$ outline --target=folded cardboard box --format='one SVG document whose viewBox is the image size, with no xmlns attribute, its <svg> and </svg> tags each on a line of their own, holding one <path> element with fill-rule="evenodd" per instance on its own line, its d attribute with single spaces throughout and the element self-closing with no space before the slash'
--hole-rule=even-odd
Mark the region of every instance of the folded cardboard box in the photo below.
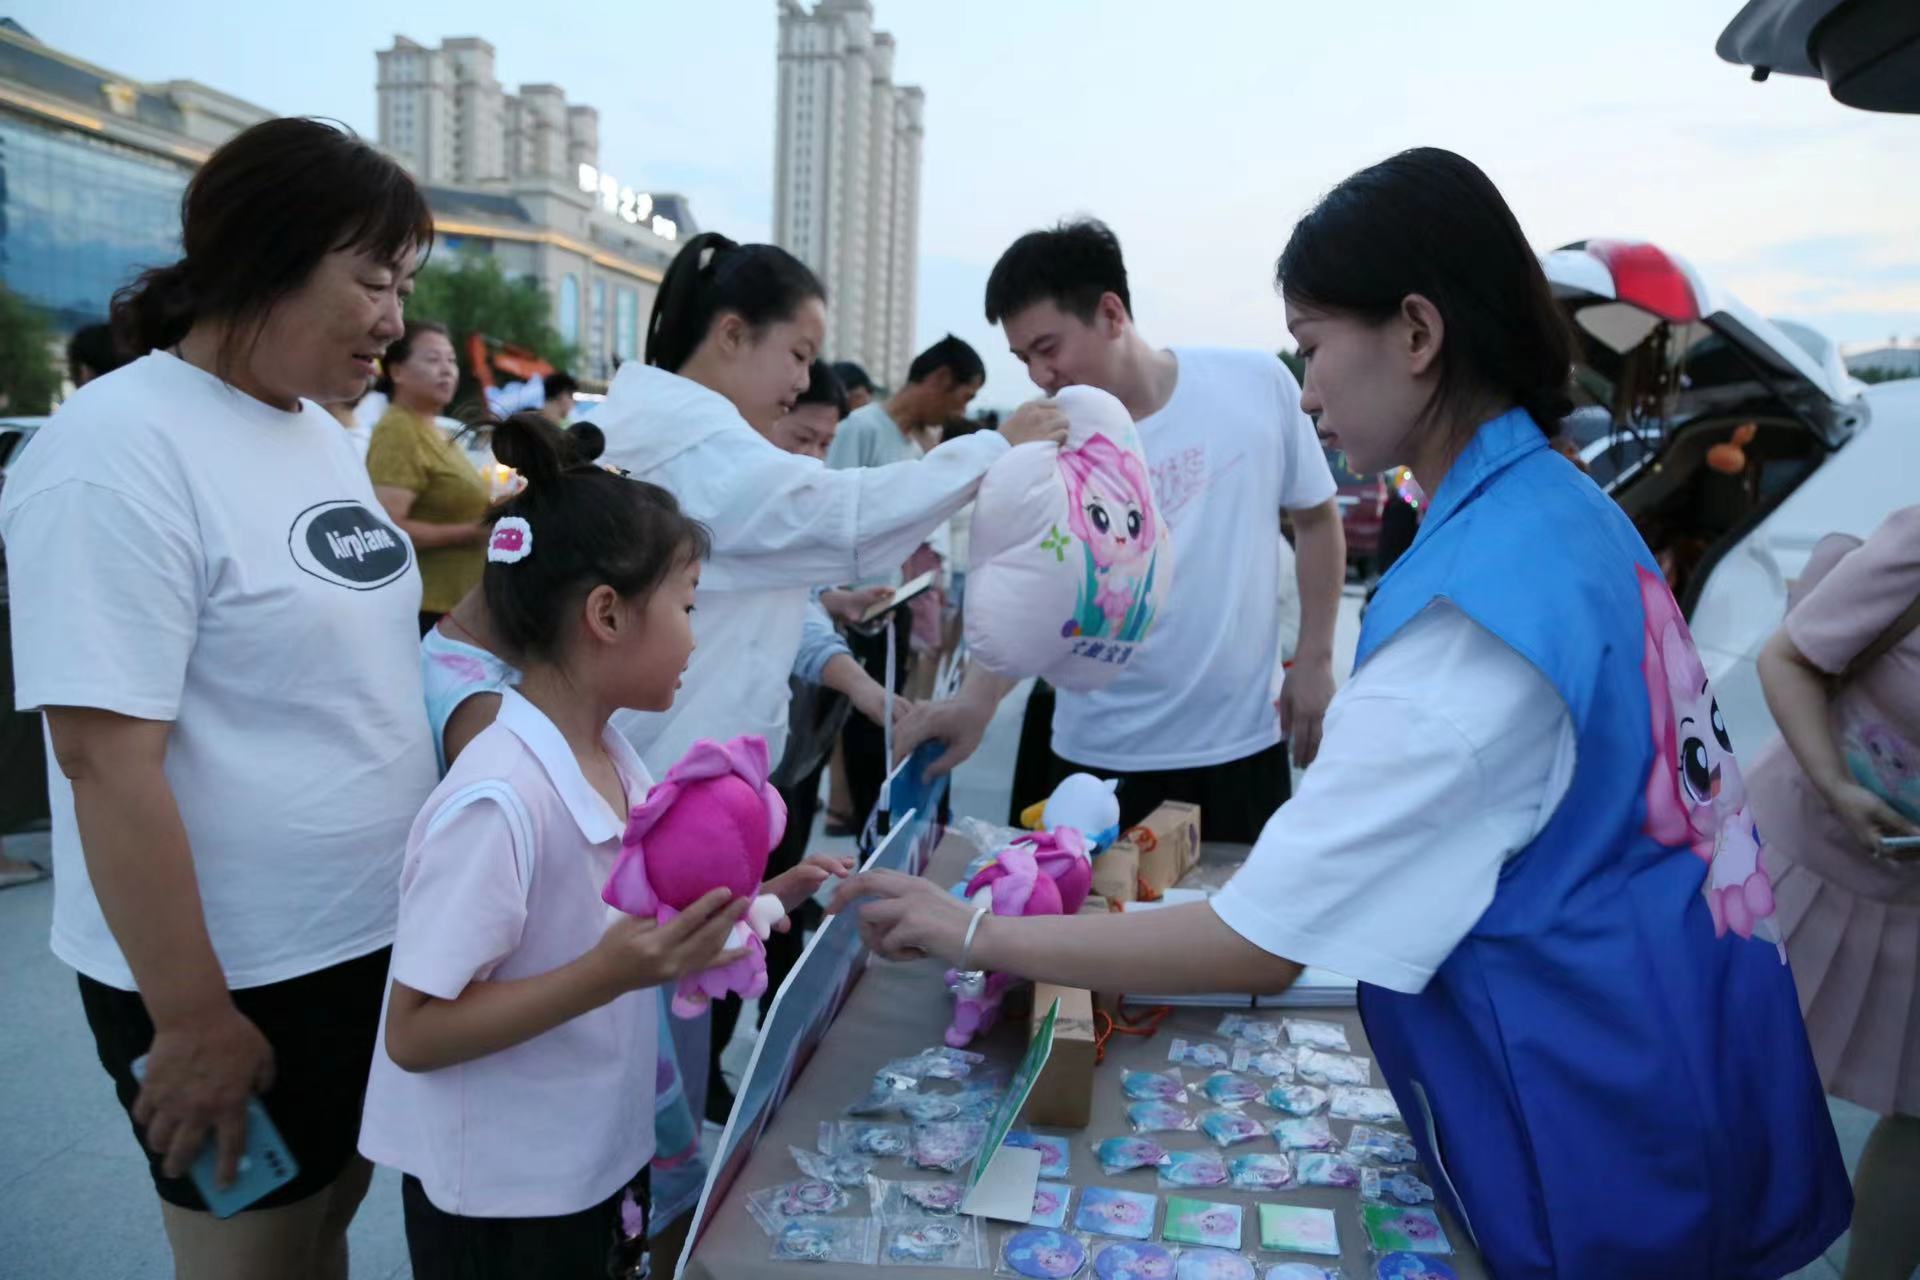
<svg viewBox="0 0 1920 1280">
<path fill-rule="evenodd" d="M 1129 845 L 1137 856 L 1140 897 L 1157 898 L 1178 882 L 1199 862 L 1201 845 L 1200 825 L 1201 811 L 1197 804 L 1167 800 L 1151 813 L 1143 822 L 1125 831 L 1112 850 L 1100 857 L 1109 859 Z"/>
<path fill-rule="evenodd" d="M 1138 849 L 1130 842 L 1121 840 L 1093 858 L 1091 892 L 1111 902 L 1124 904 L 1136 900 L 1140 864 Z"/>
<path fill-rule="evenodd" d="M 1028 1031 L 1029 1040 L 1057 997 L 1061 1006 L 1055 1022 L 1052 1052 L 1033 1088 L 1025 1110 L 1026 1124 L 1079 1129 L 1089 1125 L 1095 1063 L 1095 1035 L 1092 994 L 1085 990 L 1038 982 L 1034 988 Z"/>
</svg>

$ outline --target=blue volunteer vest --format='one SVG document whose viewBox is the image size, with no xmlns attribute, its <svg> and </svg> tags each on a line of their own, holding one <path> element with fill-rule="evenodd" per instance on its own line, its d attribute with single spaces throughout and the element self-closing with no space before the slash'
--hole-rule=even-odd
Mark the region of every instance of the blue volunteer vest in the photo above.
<svg viewBox="0 0 1920 1280">
<path fill-rule="evenodd" d="M 1758 850 L 1750 818 L 1722 800 L 1743 794 L 1714 709 L 1691 641 L 1641 538 L 1613 500 L 1550 449 L 1532 419 L 1517 409 L 1483 425 L 1442 484 L 1412 547 L 1384 579 L 1361 630 L 1359 665 L 1434 600 L 1444 598 L 1528 660 L 1552 682 L 1571 713 L 1578 757 L 1566 797 L 1540 836 L 1505 865 L 1491 906 L 1417 997 L 1364 985 L 1359 1005 L 1375 1054 L 1441 1192 L 1471 1231 L 1494 1277 L 1742 1279 L 1781 1276 L 1807 1264 L 1848 1226 L 1852 1199 L 1787 967 L 1773 942 L 1765 877 L 1742 876 Z M 1711 859 L 1721 857 L 1730 887 L 1704 898 Z M 1706 829 L 1679 840 L 1661 818 Z"/>
</svg>

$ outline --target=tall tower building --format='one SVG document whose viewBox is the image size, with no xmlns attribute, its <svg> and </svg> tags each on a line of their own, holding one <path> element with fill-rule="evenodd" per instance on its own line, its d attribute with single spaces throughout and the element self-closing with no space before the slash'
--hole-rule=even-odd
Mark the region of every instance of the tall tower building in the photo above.
<svg viewBox="0 0 1920 1280">
<path fill-rule="evenodd" d="M 870 0 L 820 0 L 810 13 L 798 0 L 780 0 L 774 229 L 775 241 L 809 264 L 823 279 L 829 294 L 828 356 L 856 360 L 878 381 L 897 388 L 915 352 L 914 331 L 924 93 L 893 82 L 894 39 L 874 29 Z"/>
<path fill-rule="evenodd" d="M 521 85 L 518 95 L 507 93 L 495 74 L 495 46 L 477 37 L 449 38 L 437 50 L 397 35 L 392 49 L 377 52 L 379 141 L 425 183 L 470 186 L 537 180 L 573 183 L 582 166 L 598 166 L 598 115 L 592 107 L 568 105 L 562 88 L 548 84 Z"/>
</svg>

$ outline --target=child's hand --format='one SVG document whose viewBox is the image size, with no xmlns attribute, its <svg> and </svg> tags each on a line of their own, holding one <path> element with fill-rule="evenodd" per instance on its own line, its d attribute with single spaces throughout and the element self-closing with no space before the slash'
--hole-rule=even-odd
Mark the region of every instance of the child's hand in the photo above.
<svg viewBox="0 0 1920 1280">
<path fill-rule="evenodd" d="M 777 896 L 789 914 L 804 903 L 831 878 L 843 878 L 853 871 L 853 860 L 849 857 L 816 854 L 809 856 L 796 866 L 763 884 L 760 892 Z M 784 932 L 788 923 L 784 920 L 774 927 Z"/>
<path fill-rule="evenodd" d="M 752 902 L 747 898 L 733 899 L 729 889 L 716 888 L 699 899 L 677 918 L 665 924 L 623 914 L 609 926 L 591 953 L 611 987 L 618 993 L 660 985 L 690 973 L 725 965 L 747 954 L 744 949 L 723 950 L 733 927 L 742 919 Z"/>
</svg>

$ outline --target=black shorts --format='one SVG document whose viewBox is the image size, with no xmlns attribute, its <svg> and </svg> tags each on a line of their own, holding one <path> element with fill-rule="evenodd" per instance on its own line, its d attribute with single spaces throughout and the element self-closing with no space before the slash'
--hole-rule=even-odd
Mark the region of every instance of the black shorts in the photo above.
<svg viewBox="0 0 1920 1280">
<path fill-rule="evenodd" d="M 262 1210 L 296 1203 L 331 1186 L 355 1156 L 364 1099 L 389 966 L 390 947 L 287 981 L 231 992 L 235 1006 L 263 1033 L 274 1051 L 274 1084 L 260 1099 L 300 1169 L 294 1179 L 249 1207 Z M 138 1092 L 130 1064 L 149 1051 L 155 1030 L 140 996 L 79 975 L 80 994 L 100 1058 L 129 1117 Z M 161 1171 L 163 1157 L 148 1150 L 138 1123 L 133 1132 L 147 1158 L 156 1190 L 165 1203 L 200 1211 L 207 1206 L 189 1177 L 169 1178 Z"/>
<path fill-rule="evenodd" d="M 404 1175 L 402 1189 L 405 1228 L 414 1280 L 643 1280 L 650 1274 L 647 1237 L 651 1170 L 643 1168 L 624 1189 L 596 1206 L 567 1215 L 524 1218 L 477 1218 L 451 1214 L 434 1206 L 416 1176 Z M 623 1214 L 623 1197 L 631 1218 Z"/>
</svg>

